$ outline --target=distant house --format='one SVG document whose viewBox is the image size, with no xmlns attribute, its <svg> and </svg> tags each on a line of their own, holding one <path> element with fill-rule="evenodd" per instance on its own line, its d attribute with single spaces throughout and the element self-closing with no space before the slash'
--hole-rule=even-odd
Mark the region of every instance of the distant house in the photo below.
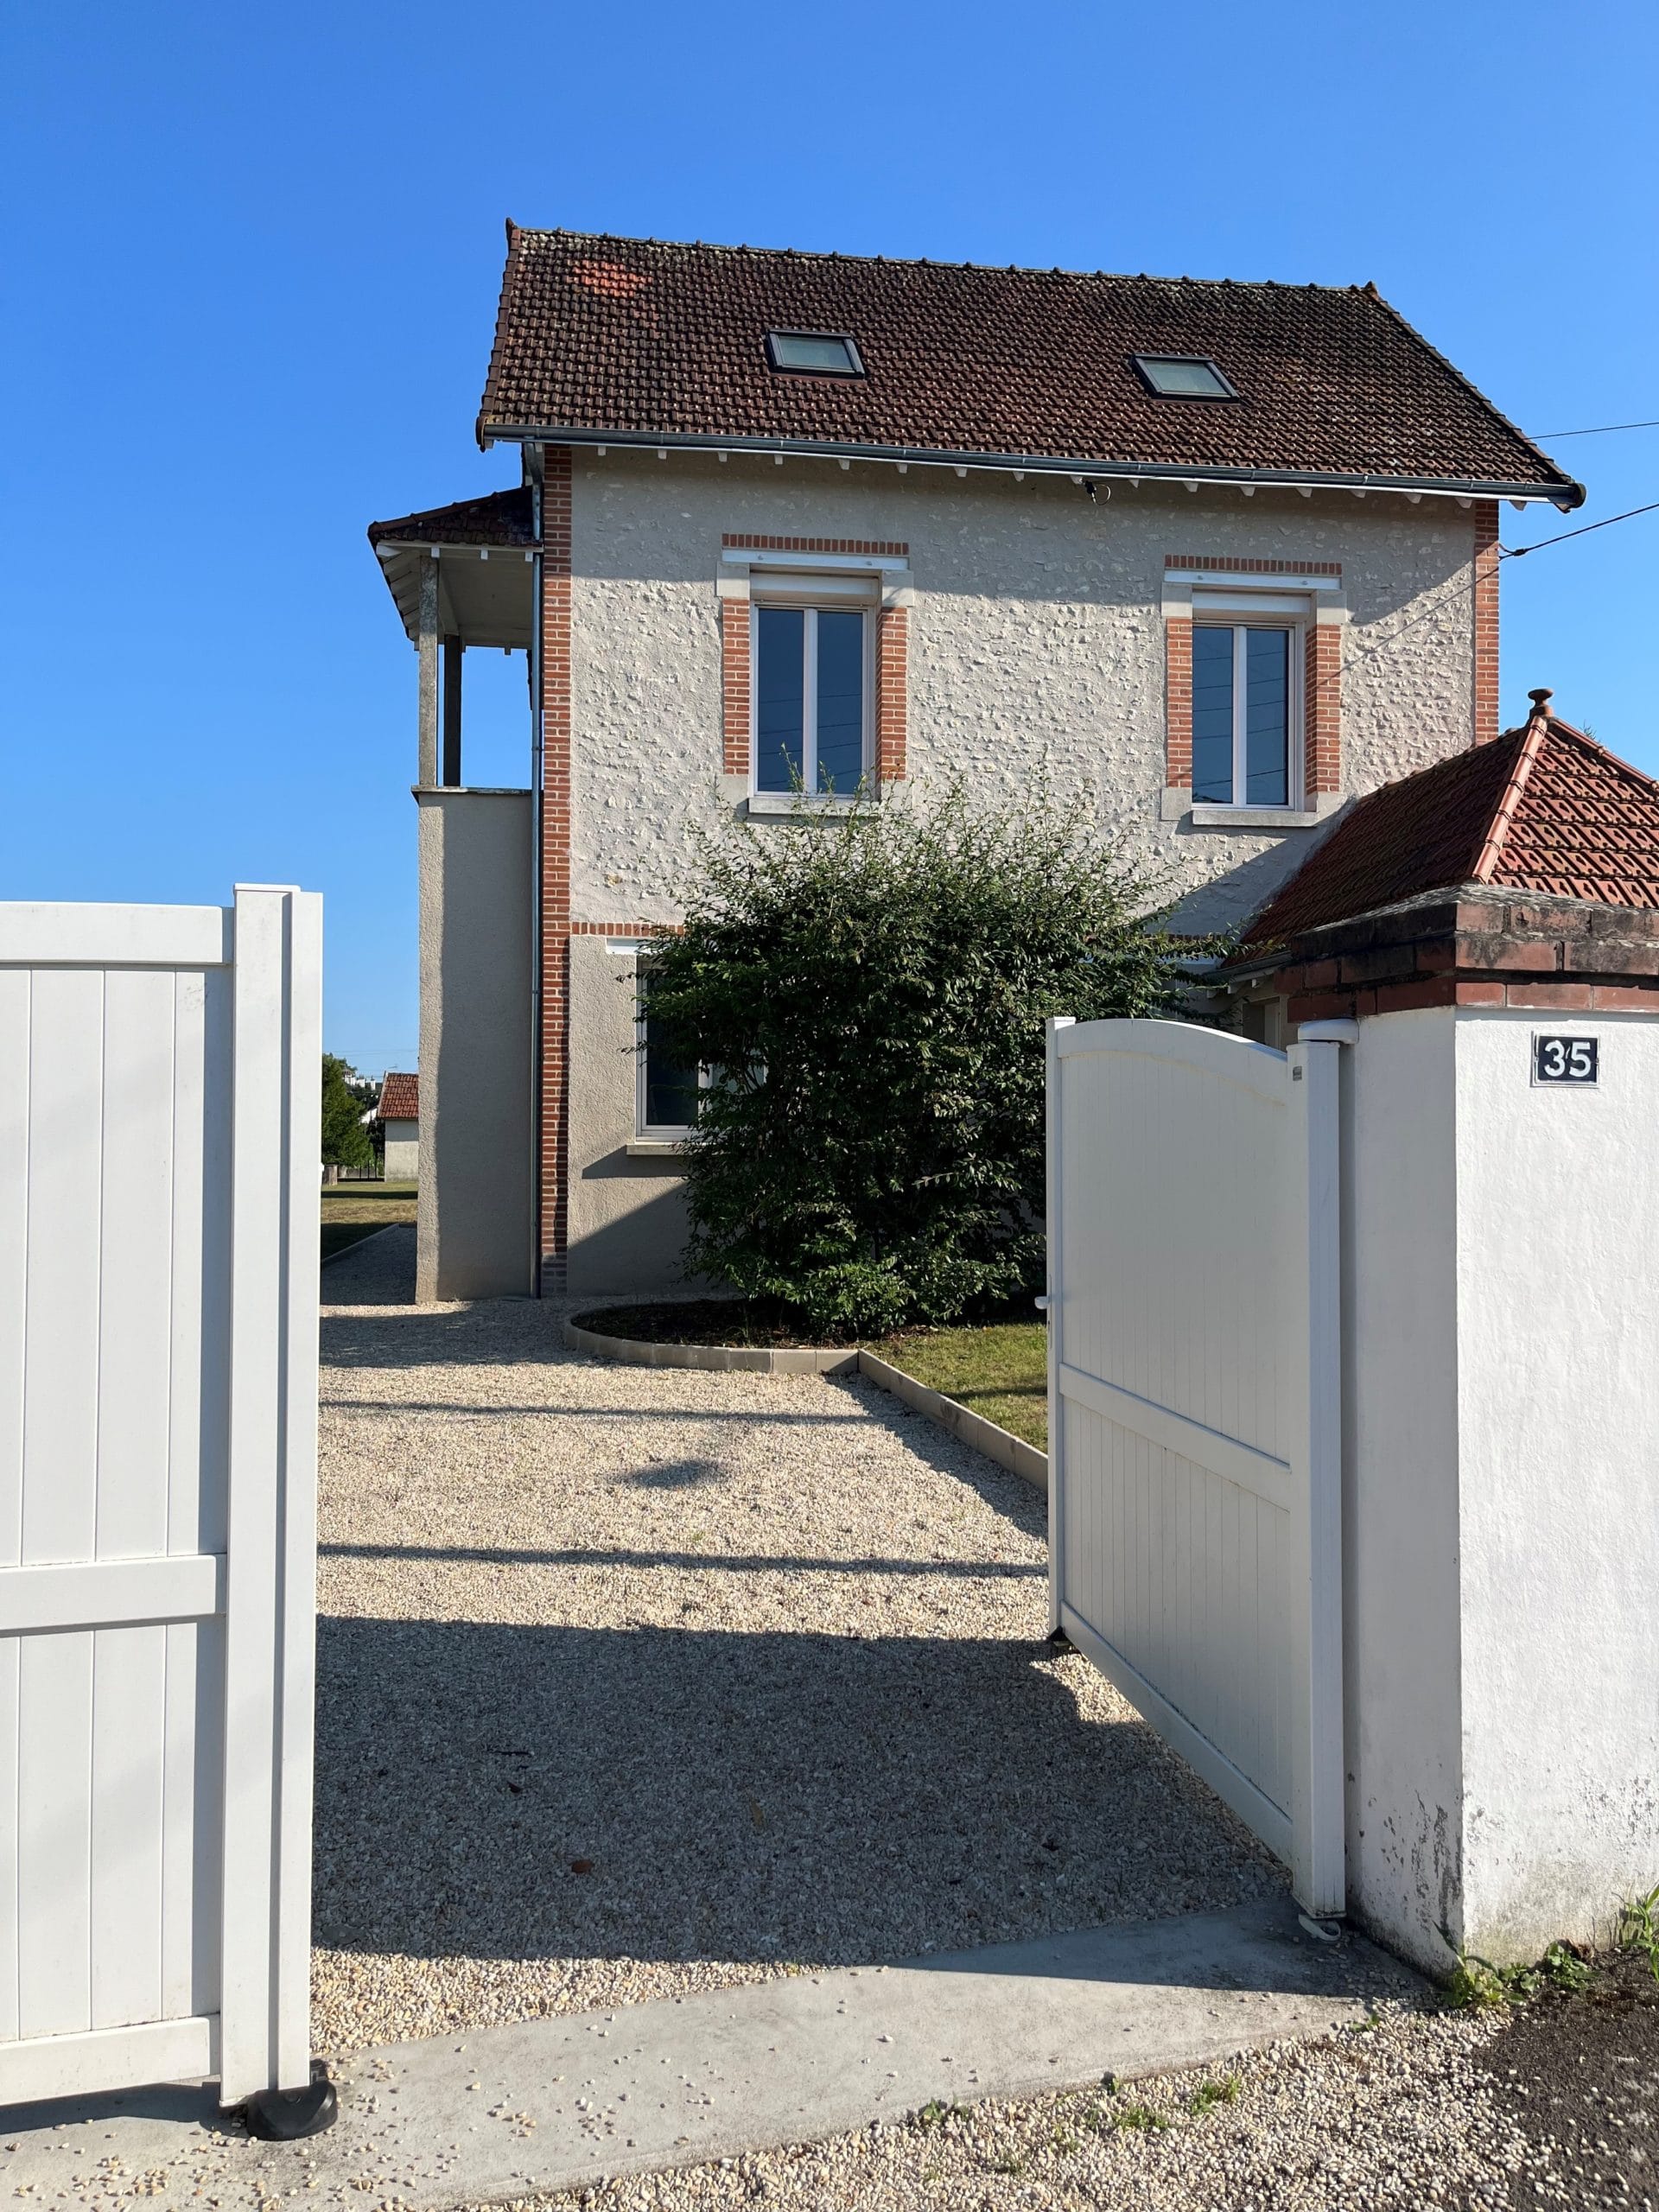
<svg viewBox="0 0 1659 2212">
<path fill-rule="evenodd" d="M 417 1296 L 646 1291 L 677 1282 L 686 1220 L 681 1173 L 697 1090 L 641 1019 L 635 963 L 652 936 L 677 924 L 696 835 L 736 818 L 775 839 L 803 808 L 830 811 L 957 780 L 1005 803 L 1043 777 L 1057 798 L 1083 792 L 1127 858 L 1183 889 L 1194 929 L 1243 925 L 1285 885 L 1343 810 L 1381 786 L 1497 741 L 1499 503 L 1575 507 L 1584 493 L 1367 285 L 1341 289 L 981 268 L 509 230 L 505 276 L 478 437 L 521 448 L 520 485 L 372 525 L 369 536 L 418 661 L 421 1078 L 429 1115 Z M 461 763 L 463 656 L 499 650 L 528 654 L 524 787 L 468 786 Z"/>
<path fill-rule="evenodd" d="M 387 1180 L 416 1179 L 418 1169 L 419 1128 L 419 1077 L 413 1072 L 389 1071 L 385 1076 L 374 1116 L 383 1127 L 385 1145 L 384 1173 Z"/>
</svg>

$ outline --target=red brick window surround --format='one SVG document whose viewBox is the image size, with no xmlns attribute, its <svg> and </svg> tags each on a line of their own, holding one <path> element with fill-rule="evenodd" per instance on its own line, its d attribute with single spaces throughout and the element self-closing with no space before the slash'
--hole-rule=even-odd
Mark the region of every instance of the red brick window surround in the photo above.
<svg viewBox="0 0 1659 2212">
<path fill-rule="evenodd" d="M 883 608 L 877 613 L 875 772 L 879 788 L 903 779 L 906 772 L 908 610 L 901 607 Z"/>
<path fill-rule="evenodd" d="M 1317 602 L 1303 622 L 1301 765 L 1303 806 L 1312 809 L 1321 797 L 1339 791 L 1341 784 L 1340 685 L 1343 624 L 1319 619 Z M 1166 607 L 1165 614 L 1166 789 L 1191 791 L 1192 778 L 1192 607 L 1185 604 Z M 1234 579 L 1267 583 L 1269 579 L 1298 576 L 1341 577 L 1339 563 L 1173 554 L 1166 556 L 1166 571 L 1201 572 L 1221 586 Z"/>
<path fill-rule="evenodd" d="M 883 604 L 876 610 L 874 721 L 873 761 L 877 784 L 883 786 L 904 778 L 906 767 L 907 715 L 908 608 L 903 605 Z M 752 608 L 748 596 L 723 595 L 720 601 L 723 772 L 745 778 L 751 772 L 753 720 Z M 797 554 L 871 561 L 908 561 L 907 542 L 729 532 L 722 534 L 722 551 Z"/>
<path fill-rule="evenodd" d="M 752 764 L 751 606 L 747 599 L 722 598 L 720 603 L 721 637 L 723 743 L 722 766 L 724 773 L 747 776 Z"/>
</svg>

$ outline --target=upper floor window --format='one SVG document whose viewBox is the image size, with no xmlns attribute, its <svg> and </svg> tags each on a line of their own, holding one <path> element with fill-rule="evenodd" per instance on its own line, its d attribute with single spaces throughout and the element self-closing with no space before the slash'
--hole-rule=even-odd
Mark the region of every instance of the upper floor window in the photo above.
<svg viewBox="0 0 1659 2212">
<path fill-rule="evenodd" d="M 784 603 L 778 598 L 757 599 L 753 608 L 754 787 L 760 792 L 851 796 L 857 791 L 868 769 L 872 682 L 872 608 L 836 596 L 823 603 Z"/>
<path fill-rule="evenodd" d="M 1145 385 L 1155 396 L 1187 398 L 1236 399 L 1241 396 L 1213 360 L 1205 357 L 1135 355 L 1130 359 Z"/>
<path fill-rule="evenodd" d="M 1192 788 L 1194 803 L 1227 805 L 1293 807 L 1300 804 L 1297 766 L 1300 756 L 1298 675 L 1300 632 L 1294 625 L 1197 620 L 1192 631 Z"/>
<path fill-rule="evenodd" d="M 781 331 L 768 331 L 766 340 L 769 362 L 773 370 L 844 376 L 862 376 L 865 370 L 856 345 L 850 334 Z"/>
</svg>

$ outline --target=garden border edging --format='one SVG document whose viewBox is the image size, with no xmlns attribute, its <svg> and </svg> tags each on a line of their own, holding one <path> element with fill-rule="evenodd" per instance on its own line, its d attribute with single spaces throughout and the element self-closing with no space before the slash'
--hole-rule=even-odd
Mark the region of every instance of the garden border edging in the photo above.
<svg viewBox="0 0 1659 2212">
<path fill-rule="evenodd" d="M 957 1440 L 1046 1492 L 1049 1459 L 1044 1452 L 866 1350 L 803 1347 L 769 1348 L 679 1344 L 607 1336 L 566 1319 L 563 1334 L 567 1347 L 593 1356 L 639 1365 L 779 1375 L 859 1373 L 956 1436 Z"/>
</svg>

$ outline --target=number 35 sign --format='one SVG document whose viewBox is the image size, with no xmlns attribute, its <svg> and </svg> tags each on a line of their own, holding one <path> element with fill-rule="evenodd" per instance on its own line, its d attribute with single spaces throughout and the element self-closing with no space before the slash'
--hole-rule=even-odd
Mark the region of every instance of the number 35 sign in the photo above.
<svg viewBox="0 0 1659 2212">
<path fill-rule="evenodd" d="M 1599 1081 L 1599 1038 L 1535 1033 L 1532 1039 L 1532 1081 L 1535 1085 L 1595 1086 Z"/>
</svg>

